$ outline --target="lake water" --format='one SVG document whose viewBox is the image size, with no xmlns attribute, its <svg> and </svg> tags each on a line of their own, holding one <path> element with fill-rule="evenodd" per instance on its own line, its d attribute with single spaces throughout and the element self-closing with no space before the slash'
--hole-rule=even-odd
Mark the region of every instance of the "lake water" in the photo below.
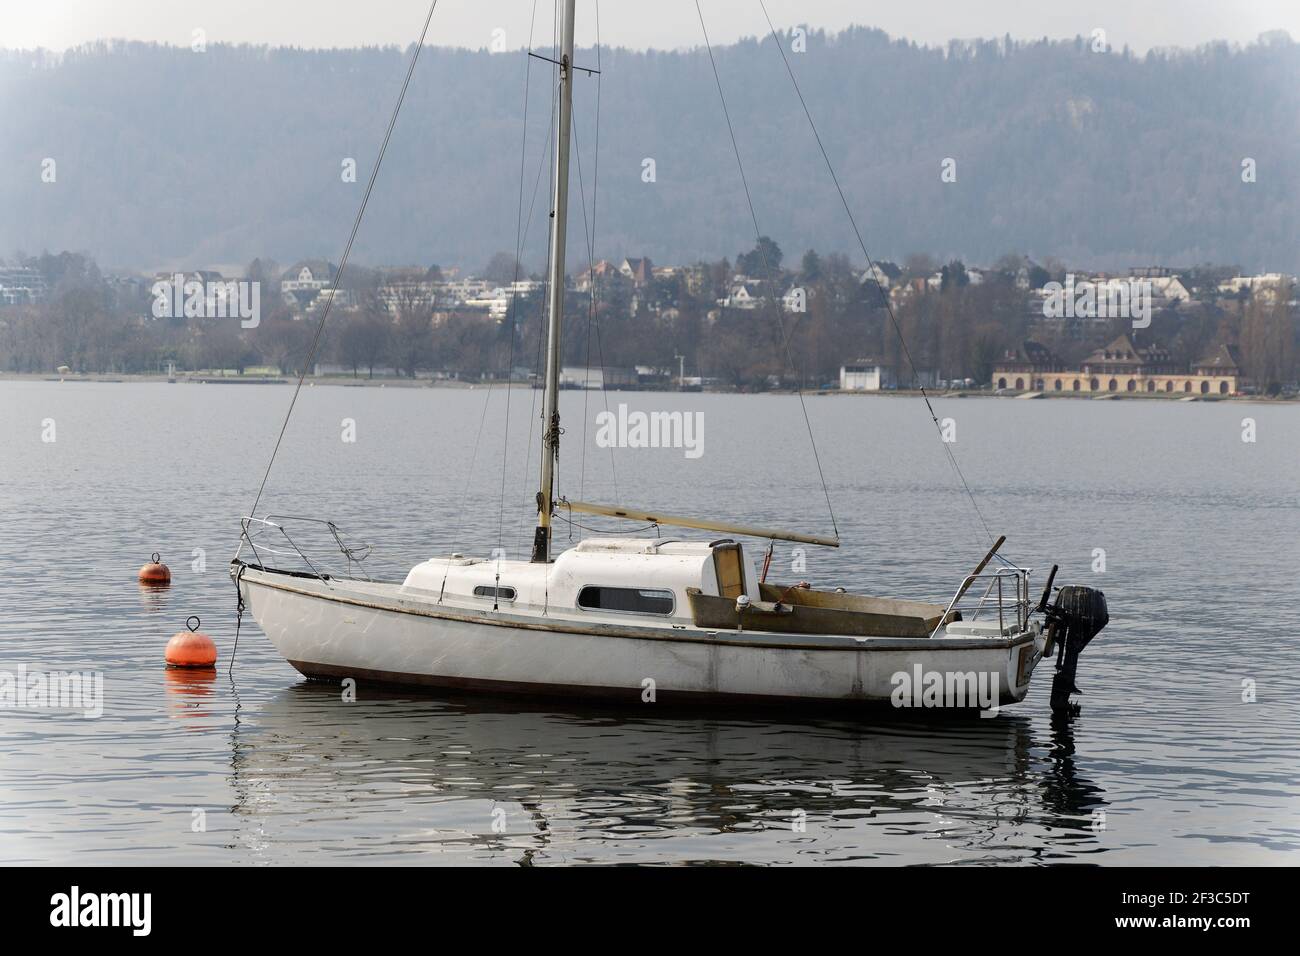
<svg viewBox="0 0 1300 956">
<path fill-rule="evenodd" d="M 1040 572 L 1059 562 L 1059 581 L 1103 588 L 1113 620 L 1081 658 L 1082 717 L 1054 727 L 1047 709 L 1050 669 L 1042 668 L 1027 700 L 992 719 L 860 719 L 618 711 L 504 699 L 415 696 L 362 688 L 358 702 L 343 703 L 338 686 L 306 683 L 246 620 L 231 681 L 225 676 L 235 630 L 235 593 L 226 571 L 291 394 L 290 387 L 0 381 L 0 671 L 102 671 L 105 703 L 99 719 L 43 710 L 0 710 L 0 863 L 33 863 L 848 863 L 1296 864 L 1300 836 L 1300 405 L 937 399 L 938 414 L 955 422 L 955 451 L 991 529 L 1008 536 L 1007 556 Z M 530 541 L 536 458 L 524 467 L 535 392 L 512 391 L 503 509 L 504 391 L 318 386 L 304 390 L 259 511 L 326 516 L 375 547 L 369 573 L 400 578 L 411 563 L 450 550 L 524 549 Z M 560 491 L 575 497 L 824 533 L 830 526 L 797 399 L 792 397 L 564 392 Z M 943 602 L 988 546 L 919 398 L 808 396 L 807 403 L 845 547 L 807 550 L 801 572 L 789 547 L 776 550 L 772 579 Z M 703 450 L 597 448 L 594 416 L 605 406 L 703 413 Z M 193 613 L 220 646 L 219 676 L 203 678 L 164 669 L 163 646 Z M 142 592 L 134 574 L 155 549 L 173 569 L 170 590 Z M 1256 441 L 1241 440 L 1249 416 Z"/>
</svg>

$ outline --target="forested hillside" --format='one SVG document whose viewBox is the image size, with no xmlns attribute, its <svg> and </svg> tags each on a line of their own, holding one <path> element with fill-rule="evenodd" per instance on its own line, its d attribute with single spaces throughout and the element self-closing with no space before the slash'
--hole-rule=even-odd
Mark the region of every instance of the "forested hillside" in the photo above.
<svg viewBox="0 0 1300 956">
<path fill-rule="evenodd" d="M 1020 43 L 1004 39 L 933 50 L 858 28 L 838 35 L 809 34 L 806 52 L 790 58 L 873 255 L 901 259 L 912 250 L 983 263 L 1013 251 L 1101 268 L 1143 263 L 1231 262 L 1253 270 L 1300 270 L 1297 225 L 1300 201 L 1300 46 L 1284 39 L 1233 50 L 1225 46 L 1141 56 L 1092 52 L 1088 41 Z M 141 44 L 101 44 L 61 55 L 0 53 L 0 255 L 74 248 L 110 267 L 198 266 L 339 256 L 405 68 L 405 52 L 396 49 L 306 50 L 214 46 L 203 52 Z M 544 260 L 545 129 L 550 117 L 550 64 L 523 54 L 432 49 L 422 58 L 356 250 L 358 262 L 459 265 L 472 270 L 515 244 L 526 70 L 531 70 L 525 209 L 543 175 L 523 260 L 537 270 Z M 677 52 L 600 51 L 600 78 L 579 75 L 576 130 L 588 219 L 596 164 L 596 92 L 600 92 L 597 254 L 648 255 L 661 264 L 732 255 L 755 238 L 705 51 Z M 774 44 L 770 39 L 715 50 L 762 230 L 795 255 L 805 248 L 856 252 L 856 245 Z M 584 230 L 574 223 L 570 262 L 586 262 Z M 955 159 L 956 182 L 940 181 L 947 158 Z M 348 158 L 357 161 L 356 183 L 343 181 Z M 1243 182 L 1242 162 L 1254 160 L 1255 182 Z M 578 64 L 595 66 L 597 51 L 582 50 Z M 644 182 L 645 159 L 654 159 L 654 182 Z"/>
</svg>

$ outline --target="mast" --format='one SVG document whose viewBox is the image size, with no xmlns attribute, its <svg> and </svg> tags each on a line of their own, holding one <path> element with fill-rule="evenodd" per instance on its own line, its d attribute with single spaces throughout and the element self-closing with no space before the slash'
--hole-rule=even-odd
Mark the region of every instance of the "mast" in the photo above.
<svg viewBox="0 0 1300 956">
<path fill-rule="evenodd" d="M 561 30 L 560 84 L 556 135 L 548 291 L 549 320 L 544 404 L 540 488 L 537 496 L 538 520 L 533 544 L 532 561 L 543 563 L 549 560 L 550 535 L 553 506 L 554 468 L 558 453 L 560 433 L 558 402 L 558 392 L 561 356 L 561 338 L 565 285 L 565 258 L 568 200 L 574 38 L 575 0 L 563 0 L 563 18 Z"/>
</svg>

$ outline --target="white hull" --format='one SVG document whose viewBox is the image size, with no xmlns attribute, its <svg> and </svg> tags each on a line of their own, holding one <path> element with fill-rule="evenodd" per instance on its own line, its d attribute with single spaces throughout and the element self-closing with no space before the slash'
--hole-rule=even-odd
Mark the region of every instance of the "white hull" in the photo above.
<svg viewBox="0 0 1300 956">
<path fill-rule="evenodd" d="M 703 630 L 679 625 L 645 626 L 439 604 L 435 595 L 413 594 L 399 585 L 299 577 L 246 566 L 240 576 L 240 591 L 253 617 L 286 660 L 308 677 L 363 680 L 488 691 L 605 698 L 639 704 L 652 695 L 657 702 L 718 701 L 860 705 L 897 703 L 898 674 L 983 674 L 999 705 L 1022 701 L 1043 648 L 1043 637 L 1036 625 L 1017 633 L 996 624 L 955 623 L 934 638 L 886 638 Z M 966 706 L 977 706 L 973 684 Z"/>
</svg>

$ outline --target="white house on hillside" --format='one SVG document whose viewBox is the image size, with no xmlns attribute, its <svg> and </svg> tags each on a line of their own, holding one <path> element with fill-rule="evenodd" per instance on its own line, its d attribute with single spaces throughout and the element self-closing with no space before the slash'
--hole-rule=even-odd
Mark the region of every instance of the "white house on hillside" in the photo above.
<svg viewBox="0 0 1300 956">
<path fill-rule="evenodd" d="M 728 296 L 718 300 L 718 304 L 726 308 L 749 310 L 757 309 L 763 299 L 756 288 L 752 291 L 748 284 L 738 283 L 731 287 Z"/>
</svg>

